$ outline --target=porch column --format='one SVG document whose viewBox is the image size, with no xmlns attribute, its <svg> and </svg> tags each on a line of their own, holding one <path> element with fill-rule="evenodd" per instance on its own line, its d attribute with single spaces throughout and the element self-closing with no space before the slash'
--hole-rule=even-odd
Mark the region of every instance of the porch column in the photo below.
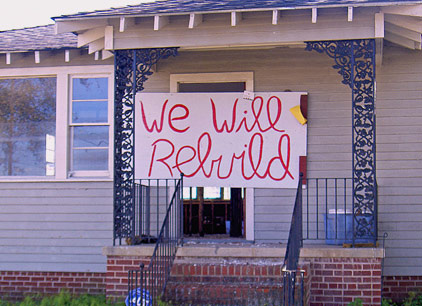
<svg viewBox="0 0 422 306">
<path fill-rule="evenodd" d="M 156 48 L 152 49 L 122 50 L 114 51 L 115 90 L 114 95 L 114 194 L 114 214 L 113 245 L 118 240 L 120 245 L 122 238 L 131 237 L 133 230 L 132 222 L 134 219 L 134 188 L 135 142 L 134 135 L 135 117 L 134 106 L 136 93 L 144 90 L 144 83 L 152 73 L 151 68 L 162 59 L 177 55 L 177 48 Z"/>
<path fill-rule="evenodd" d="M 375 109 L 375 40 L 370 38 L 365 40 L 326 41 L 318 42 L 307 42 L 306 50 L 310 51 L 315 50 L 320 53 L 325 53 L 336 61 L 334 67 L 343 78 L 342 82 L 350 87 L 352 91 L 352 131 L 353 193 L 353 215 L 354 243 L 362 241 L 370 241 L 375 243 L 377 239 L 377 195 L 376 172 Z"/>
</svg>

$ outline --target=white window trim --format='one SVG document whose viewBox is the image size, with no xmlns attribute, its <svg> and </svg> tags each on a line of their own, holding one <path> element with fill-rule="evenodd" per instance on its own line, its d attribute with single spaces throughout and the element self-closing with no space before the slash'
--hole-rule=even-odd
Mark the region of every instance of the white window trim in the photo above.
<svg viewBox="0 0 422 306">
<path fill-rule="evenodd" d="M 170 93 L 177 93 L 179 90 L 179 84 L 184 83 L 216 83 L 239 82 L 245 82 L 246 91 L 254 91 L 254 76 L 253 72 L 227 72 L 223 73 L 200 73 L 178 74 L 170 74 Z M 246 228 L 245 239 L 248 241 L 255 241 L 254 214 L 254 188 L 246 188 L 245 198 L 246 202 L 246 209 L 245 213 L 246 221 Z"/>
<path fill-rule="evenodd" d="M 91 73 L 87 74 L 69 74 L 68 79 L 68 110 L 67 115 L 68 139 L 68 148 L 67 152 L 69 156 L 66 160 L 68 161 L 67 168 L 68 177 L 110 177 L 114 171 L 113 170 L 113 146 L 114 142 L 113 116 L 114 111 L 113 108 L 114 103 L 113 102 L 114 94 L 113 78 L 108 74 Z M 71 119 L 72 115 L 73 100 L 72 97 L 72 80 L 76 78 L 108 78 L 108 118 L 107 123 L 95 124 L 73 124 Z M 71 163 L 72 154 L 71 150 L 73 150 L 72 143 L 72 136 L 70 131 L 72 126 L 89 126 L 87 125 L 100 126 L 108 126 L 109 128 L 108 162 L 108 170 L 71 170 Z"/>
<path fill-rule="evenodd" d="M 113 127 L 114 121 L 112 120 L 114 111 L 113 105 L 114 93 L 114 69 L 113 65 L 92 65 L 88 66 L 72 66 L 48 67 L 10 68 L 0 69 L 0 78 L 20 78 L 43 77 L 56 77 L 56 135 L 55 176 L 0 176 L 0 182 L 62 182 L 69 181 L 69 137 L 69 117 L 70 105 L 69 84 L 71 75 L 89 75 L 94 76 L 101 75 L 109 77 L 109 116 L 110 120 L 109 169 L 106 175 L 101 175 L 93 173 L 87 173 L 86 177 L 72 178 L 72 180 L 85 181 L 112 181 L 113 171 L 113 148 L 114 142 Z"/>
</svg>

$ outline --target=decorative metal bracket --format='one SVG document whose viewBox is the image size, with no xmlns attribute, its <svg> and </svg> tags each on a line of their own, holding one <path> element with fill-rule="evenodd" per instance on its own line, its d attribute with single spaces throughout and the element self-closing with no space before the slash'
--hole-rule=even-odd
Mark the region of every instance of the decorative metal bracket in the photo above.
<svg viewBox="0 0 422 306">
<path fill-rule="evenodd" d="M 114 124 L 114 243 L 119 239 L 130 237 L 132 233 L 132 227 L 134 196 L 134 165 L 135 161 L 134 124 L 135 122 L 134 103 L 136 93 L 144 89 L 144 83 L 152 73 L 151 68 L 161 60 L 178 55 L 178 48 L 155 48 L 153 49 L 121 50 L 115 50 L 114 55 L 115 87 Z"/>
<path fill-rule="evenodd" d="M 336 61 L 333 69 L 339 69 L 338 73 L 343 77 L 342 83 L 348 85 L 352 90 L 352 104 L 353 172 L 353 214 L 354 242 L 369 241 L 375 243 L 377 238 L 377 196 L 376 173 L 375 108 L 375 39 L 365 40 L 326 41 L 318 42 L 307 42 L 306 50 L 310 51 L 314 50 L 320 53 L 325 53 Z"/>
</svg>

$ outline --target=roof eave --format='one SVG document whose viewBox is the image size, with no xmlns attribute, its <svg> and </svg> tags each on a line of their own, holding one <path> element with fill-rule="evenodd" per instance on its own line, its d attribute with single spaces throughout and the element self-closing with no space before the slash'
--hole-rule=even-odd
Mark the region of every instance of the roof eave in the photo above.
<svg viewBox="0 0 422 306">
<path fill-rule="evenodd" d="M 150 17 L 158 15 L 163 16 L 173 16 L 191 14 L 208 14 L 229 13 L 234 11 L 239 12 L 258 12 L 278 10 L 298 10 L 316 8 L 329 8 L 358 7 L 376 7 L 412 5 L 422 4 L 422 1 L 399 1 L 395 2 L 385 2 L 373 3 L 343 4 L 321 5 L 313 5 L 290 7 L 276 7 L 266 8 L 244 9 L 217 10 L 205 11 L 187 11 L 171 13 L 162 13 L 158 12 L 154 13 L 139 14 L 117 13 L 113 13 L 94 16 L 82 16 L 72 17 L 71 15 L 67 16 L 62 16 L 52 17 L 51 19 L 56 22 L 65 21 L 75 20 L 98 19 L 118 17 Z"/>
</svg>

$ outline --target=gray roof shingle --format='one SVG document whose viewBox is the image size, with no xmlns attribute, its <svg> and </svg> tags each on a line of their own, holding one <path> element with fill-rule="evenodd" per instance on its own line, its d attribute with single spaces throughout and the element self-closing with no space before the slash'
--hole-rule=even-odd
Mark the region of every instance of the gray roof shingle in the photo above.
<svg viewBox="0 0 422 306">
<path fill-rule="evenodd" d="M 140 16 L 158 14 L 175 14 L 197 12 L 226 11 L 235 10 L 276 9 L 288 9 L 314 7 L 333 6 L 340 6 L 381 5 L 396 4 L 398 3 L 403 4 L 422 3 L 420 0 L 159 0 L 154 2 L 144 3 L 117 8 L 113 8 L 106 10 L 101 10 L 90 12 L 83 12 L 75 14 L 53 17 L 54 20 L 76 18 L 101 17 L 111 16 L 134 15 Z"/>
<path fill-rule="evenodd" d="M 47 25 L 45 26 L 40 26 L 14 30 L 0 31 L 0 52 L 11 52 L 28 51 L 51 50 L 64 49 L 77 48 L 77 36 L 72 33 L 55 34 L 55 25 Z"/>
</svg>

